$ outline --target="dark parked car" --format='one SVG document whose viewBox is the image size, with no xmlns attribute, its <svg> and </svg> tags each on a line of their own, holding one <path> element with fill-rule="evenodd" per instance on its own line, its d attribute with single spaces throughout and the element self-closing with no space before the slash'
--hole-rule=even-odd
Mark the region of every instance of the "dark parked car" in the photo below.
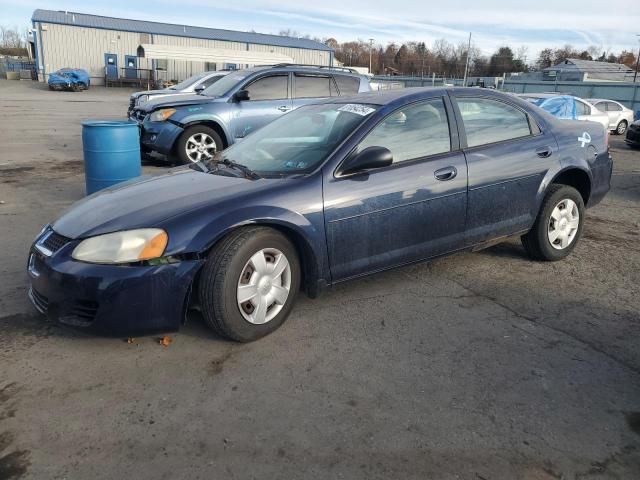
<svg viewBox="0 0 640 480">
<path fill-rule="evenodd" d="M 633 148 L 640 148 L 640 120 L 637 120 L 629 125 L 626 133 L 625 142 L 628 145 Z"/>
<path fill-rule="evenodd" d="M 278 65 L 271 67 L 259 67 L 232 72 L 197 95 L 151 101 L 136 107 L 134 115 L 141 125 L 141 144 L 145 153 L 154 152 L 165 155 L 175 155 L 180 162 L 185 164 L 210 159 L 213 155 L 286 113 L 299 107 L 316 101 L 320 98 L 354 94 L 370 90 L 368 79 L 345 68 L 318 67 L 298 65 Z"/>
<path fill-rule="evenodd" d="M 577 245 L 585 220 L 585 208 L 598 204 L 609 190 L 612 167 L 605 131 L 600 124 L 559 120 L 523 100 L 493 91 L 468 88 L 414 88 L 345 98 L 338 97 L 291 112 L 209 160 L 178 168 L 165 175 L 142 179 L 111 188 L 80 201 L 38 235 L 29 255 L 30 296 L 37 309 L 62 323 L 122 336 L 179 329 L 191 304 L 198 303 L 208 324 L 221 334 L 238 341 L 252 341 L 277 329 L 290 314 L 300 287 L 313 298 L 327 286 L 361 276 L 463 250 L 483 248 L 518 235 L 532 259 L 554 261 L 566 257 Z"/>
</svg>

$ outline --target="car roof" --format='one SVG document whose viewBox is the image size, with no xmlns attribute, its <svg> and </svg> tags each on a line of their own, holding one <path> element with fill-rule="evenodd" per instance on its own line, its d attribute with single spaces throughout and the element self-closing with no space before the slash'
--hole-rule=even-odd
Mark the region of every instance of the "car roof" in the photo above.
<svg viewBox="0 0 640 480">
<path fill-rule="evenodd" d="M 316 65 L 290 64 L 278 64 L 276 65 L 257 66 L 239 70 L 240 71 L 252 73 L 253 72 L 261 72 L 269 70 L 279 72 L 285 71 L 288 72 L 292 71 L 310 73 L 337 74 L 350 76 L 360 78 L 365 77 L 354 70 L 347 67 L 336 67 Z"/>
</svg>

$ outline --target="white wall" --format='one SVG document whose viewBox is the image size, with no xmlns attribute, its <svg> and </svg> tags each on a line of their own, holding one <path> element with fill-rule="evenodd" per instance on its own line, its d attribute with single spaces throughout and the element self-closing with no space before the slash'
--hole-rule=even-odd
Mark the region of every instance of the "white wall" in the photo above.
<svg viewBox="0 0 640 480">
<path fill-rule="evenodd" d="M 48 74 L 64 67 L 82 68 L 88 71 L 93 85 L 100 85 L 104 83 L 104 53 L 117 54 L 119 74 L 125 65 L 125 55 L 136 55 L 138 46 L 142 43 L 151 43 L 189 47 L 219 48 L 247 50 L 246 43 L 136 33 L 43 23 L 36 22 L 36 30 L 43 29 L 38 37 L 38 48 L 39 72 Z M 249 44 L 249 50 L 282 53 L 294 59 L 295 63 L 326 65 L 330 63 L 330 52 L 253 44 Z M 182 80 L 194 74 L 204 71 L 204 62 L 191 62 L 168 60 L 167 79 Z M 141 58 L 138 61 L 138 68 L 148 69 L 152 67 L 152 60 Z M 163 78 L 165 74 L 160 74 L 158 78 Z M 219 64 L 218 69 L 223 67 Z"/>
</svg>

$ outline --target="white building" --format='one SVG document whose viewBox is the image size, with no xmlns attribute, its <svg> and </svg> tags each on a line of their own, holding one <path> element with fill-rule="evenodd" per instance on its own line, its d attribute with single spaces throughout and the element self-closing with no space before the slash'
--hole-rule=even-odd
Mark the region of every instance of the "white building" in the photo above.
<svg viewBox="0 0 640 480">
<path fill-rule="evenodd" d="M 333 64 L 333 50 L 322 43 L 307 39 L 264 34 L 106 17 L 72 12 L 45 10 L 38 9 L 33 12 L 32 22 L 35 57 L 39 79 L 46 82 L 48 74 L 64 67 L 81 68 L 88 71 L 93 85 L 104 84 L 106 78 L 146 78 L 150 74 L 159 79 L 179 81 L 199 72 L 227 68 L 239 68 L 258 64 L 291 63 L 329 66 Z M 153 55 L 137 56 L 146 49 L 153 51 Z"/>
</svg>

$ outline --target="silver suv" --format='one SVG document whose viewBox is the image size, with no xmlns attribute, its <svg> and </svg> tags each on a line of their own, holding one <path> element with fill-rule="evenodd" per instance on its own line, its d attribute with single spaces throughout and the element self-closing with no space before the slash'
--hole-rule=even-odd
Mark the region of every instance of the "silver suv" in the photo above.
<svg viewBox="0 0 640 480">
<path fill-rule="evenodd" d="M 177 158 L 180 163 L 186 164 L 212 158 L 214 154 L 269 123 L 285 113 L 323 98 L 356 94 L 370 91 L 369 79 L 346 68 L 283 64 L 269 67 L 258 67 L 232 72 L 200 93 L 176 98 L 172 97 L 147 102 L 135 108 L 131 116 L 141 125 L 141 146 L 144 153 L 153 152 Z"/>
</svg>

